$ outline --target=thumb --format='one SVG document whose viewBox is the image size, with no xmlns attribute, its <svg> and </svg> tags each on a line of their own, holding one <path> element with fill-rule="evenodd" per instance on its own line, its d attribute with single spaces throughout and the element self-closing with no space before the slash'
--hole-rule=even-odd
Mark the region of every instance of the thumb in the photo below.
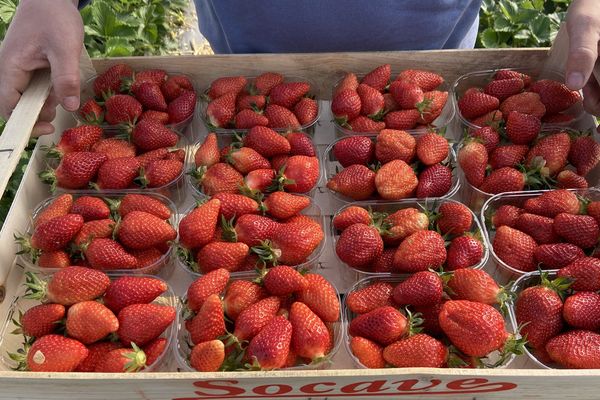
<svg viewBox="0 0 600 400">
<path fill-rule="evenodd" d="M 80 83 L 79 60 L 81 48 L 77 51 L 73 51 L 69 48 L 63 48 L 61 49 L 56 49 L 48 54 L 48 58 L 51 69 L 51 78 L 53 87 L 56 97 L 62 106 L 68 111 L 75 111 L 79 108 L 80 102 Z"/>
</svg>

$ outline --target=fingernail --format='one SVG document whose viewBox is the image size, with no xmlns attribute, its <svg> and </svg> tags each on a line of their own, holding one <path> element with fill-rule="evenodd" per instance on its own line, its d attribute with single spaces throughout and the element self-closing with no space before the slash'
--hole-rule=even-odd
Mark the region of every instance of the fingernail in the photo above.
<svg viewBox="0 0 600 400">
<path fill-rule="evenodd" d="M 79 98 L 75 96 L 68 96 L 70 97 L 66 97 L 63 101 L 63 106 L 69 111 L 76 111 L 79 107 Z"/>
<path fill-rule="evenodd" d="M 583 75 L 579 72 L 573 72 L 568 75 L 566 84 L 572 89 L 578 88 L 576 89 L 578 89 L 584 86 L 584 79 Z"/>
</svg>

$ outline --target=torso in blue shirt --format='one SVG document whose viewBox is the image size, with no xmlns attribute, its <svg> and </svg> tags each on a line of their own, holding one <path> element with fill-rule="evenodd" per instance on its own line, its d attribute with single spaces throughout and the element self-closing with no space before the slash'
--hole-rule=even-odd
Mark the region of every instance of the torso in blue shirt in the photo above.
<svg viewBox="0 0 600 400">
<path fill-rule="evenodd" d="M 482 0 L 195 0 L 201 32 L 208 39 L 216 53 L 271 53 L 294 52 L 362 51 L 408 50 L 458 48 L 473 47 L 477 33 L 478 13 Z"/>
</svg>

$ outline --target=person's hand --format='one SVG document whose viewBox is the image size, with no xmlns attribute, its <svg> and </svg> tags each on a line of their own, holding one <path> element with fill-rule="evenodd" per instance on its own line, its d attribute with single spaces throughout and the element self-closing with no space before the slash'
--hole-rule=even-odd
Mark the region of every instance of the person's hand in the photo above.
<svg viewBox="0 0 600 400">
<path fill-rule="evenodd" d="M 34 70 L 50 67 L 53 88 L 42 110 L 32 133 L 35 136 L 52 133 L 54 129 L 50 122 L 54 119 L 57 105 L 61 104 L 68 111 L 78 110 L 80 89 L 79 60 L 83 42 L 83 23 L 76 5 L 78 1 L 68 0 L 21 0 L 0 49 L 0 116 L 7 119 L 19 100 L 21 95 L 28 85 Z"/>
<path fill-rule="evenodd" d="M 569 51 L 566 69 L 566 85 L 573 90 L 583 89 L 584 106 L 587 111 L 600 117 L 600 85 L 592 73 L 595 64 L 598 58 L 598 49 L 600 38 L 600 2 L 596 0 L 574 0 L 569 7 L 566 20 L 569 37 Z"/>
</svg>

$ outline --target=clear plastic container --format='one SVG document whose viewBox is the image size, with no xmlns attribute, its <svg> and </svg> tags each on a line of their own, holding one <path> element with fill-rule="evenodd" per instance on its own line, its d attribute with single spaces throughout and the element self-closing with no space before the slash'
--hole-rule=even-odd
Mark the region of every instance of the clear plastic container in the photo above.
<svg viewBox="0 0 600 400">
<path fill-rule="evenodd" d="M 325 228 L 325 220 L 320 207 L 312 198 L 309 207 L 305 208 L 300 214 L 310 217 L 314 220 L 319 223 L 324 234 L 323 240 L 321 242 L 315 249 L 305 262 L 292 266 L 296 269 L 303 271 L 310 271 L 315 269 L 318 265 L 318 261 L 325 247 L 327 239 L 327 232 Z M 205 274 L 193 271 L 189 264 L 185 260 L 179 252 L 177 252 L 175 263 L 194 279 L 195 279 Z M 238 272 L 231 272 L 232 277 L 244 276 L 253 271 L 240 271 Z M 185 211 L 179 216 L 179 222 L 196 207 L 193 206 Z"/>
<path fill-rule="evenodd" d="M 284 75 L 284 83 L 293 82 L 305 82 L 309 83 L 311 88 L 305 97 L 311 97 L 317 100 L 317 104 L 318 108 L 317 115 L 314 120 L 306 124 L 302 125 L 297 129 L 292 130 L 285 128 L 277 128 L 273 130 L 280 132 L 301 131 L 313 136 L 315 132 L 316 124 L 320 116 L 321 111 L 321 107 L 318 100 L 320 98 L 318 90 L 318 87 L 315 82 L 307 78 L 296 76 Z M 206 115 L 209 102 L 210 102 L 207 94 L 210 88 L 210 85 L 202 93 L 205 95 L 199 97 L 200 101 L 199 102 L 200 113 L 202 120 L 209 131 L 214 132 L 218 134 L 247 133 L 250 129 L 220 128 L 212 128 Z M 252 76 L 250 77 L 246 77 L 249 85 L 256 77 Z"/>
<path fill-rule="evenodd" d="M 495 234 L 495 230 L 491 221 L 493 215 L 498 208 L 503 205 L 513 205 L 518 207 L 522 207 L 526 200 L 538 197 L 543 193 L 550 190 L 537 190 L 539 191 L 516 192 L 508 192 L 496 195 L 487 200 L 483 206 L 480 215 L 484 225 L 486 239 L 489 245 L 491 255 L 496 264 L 506 271 L 516 276 L 523 275 L 527 273 L 511 266 L 506 263 L 499 258 L 494 251 L 493 242 Z M 600 201 L 600 190 L 595 188 L 588 189 L 570 190 L 581 197 L 594 201 Z"/>
<path fill-rule="evenodd" d="M 80 96 L 82 105 L 86 103 L 88 100 L 96 98 L 93 87 L 94 82 L 97 77 L 96 75 L 82 84 Z M 175 124 L 168 124 L 167 127 L 179 132 L 185 132 L 196 114 L 196 110 L 191 116 L 180 122 Z M 101 127 L 108 132 L 119 132 L 123 127 L 119 125 L 112 125 L 105 122 L 99 125 Z M 86 124 L 87 122 L 84 117 L 80 115 L 80 110 L 72 112 L 73 117 L 81 124 Z M 168 76 L 173 75 L 185 75 L 192 83 L 193 81 L 189 76 L 176 72 L 167 72 Z M 197 109 L 198 102 L 197 100 L 195 110 Z M 198 92 L 196 88 L 197 97 L 199 97 Z"/>
<path fill-rule="evenodd" d="M 7 317 L 2 326 L 0 337 L 0 360 L 8 370 L 16 367 L 17 363 L 8 357 L 8 353 L 16 353 L 18 349 L 23 347 L 24 335 L 10 333 L 18 327 L 14 323 L 13 319 L 18 320 L 19 316 L 19 311 L 23 313 L 29 309 L 40 304 L 40 301 L 23 298 L 25 291 L 23 287 L 18 290 L 16 297 L 12 299 Z M 167 286 L 167 290 L 153 301 L 153 303 L 163 305 L 174 307 L 176 311 L 176 318 L 166 330 L 162 333 L 160 337 L 165 338 L 167 342 L 165 349 L 155 362 L 139 372 L 151 372 L 160 370 L 162 366 L 168 362 L 168 358 L 176 335 L 176 330 L 179 325 L 179 304 L 180 300 L 171 287 L 168 282 L 163 280 Z M 52 277 L 49 275 L 38 275 L 39 278 L 47 281 Z M 122 274 L 109 274 L 112 280 L 122 276 Z"/>
<path fill-rule="evenodd" d="M 471 72 L 461 76 L 453 83 L 451 96 L 456 110 L 457 119 L 463 129 L 472 130 L 479 128 L 479 126 L 472 123 L 463 117 L 458 106 L 458 101 L 466 90 L 472 87 L 478 87 L 483 88 L 492 80 L 495 73 L 500 70 L 514 70 L 529 75 L 535 80 L 542 78 L 554 80 L 560 82 L 564 82 L 564 77 L 562 73 L 554 70 L 542 70 L 539 68 L 504 68 L 492 70 L 487 70 Z M 543 127 L 563 127 L 567 126 L 576 129 L 586 129 L 588 128 L 584 110 L 581 101 L 564 111 L 564 113 L 573 117 L 573 120 L 565 124 L 553 123 L 544 123 Z"/>
<path fill-rule="evenodd" d="M 395 286 L 397 284 L 407 279 L 407 277 L 391 276 L 380 276 L 376 277 L 369 277 L 359 280 L 348 292 L 345 297 L 346 300 L 349 294 L 357 291 L 361 289 L 377 282 L 387 282 Z M 353 312 L 349 310 L 345 300 L 343 305 L 344 313 L 344 319 L 346 324 L 346 328 L 344 345 L 354 364 L 358 368 L 367 369 L 352 352 L 350 344 L 352 337 L 347 330 L 349 328 L 351 321 L 357 316 Z M 500 360 L 500 353 L 495 351 L 482 360 L 488 363 L 493 364 Z M 508 332 L 515 333 L 515 325 L 512 321 L 512 319 L 506 319 L 506 327 Z M 507 358 L 501 366 L 495 368 L 507 368 L 516 356 L 513 354 Z"/>
<path fill-rule="evenodd" d="M 175 245 L 170 243 L 168 251 L 162 257 L 152 264 L 142 268 L 134 269 L 118 269 L 103 272 L 111 274 L 148 274 L 155 275 L 160 274 L 166 277 L 170 275 L 170 270 L 173 266 L 172 259 L 175 252 Z M 123 191 L 104 195 L 89 191 L 85 192 L 72 193 L 74 200 L 83 196 L 90 196 L 115 200 L 121 199 L 125 194 L 139 194 L 151 197 L 161 201 L 171 210 L 171 216 L 168 221 L 175 229 L 178 225 L 178 216 L 177 209 L 171 200 L 158 194 L 142 192 L 141 191 L 124 193 Z M 18 259 L 17 263 L 22 265 L 27 269 L 37 273 L 52 274 L 60 270 L 56 268 L 44 268 L 36 264 L 28 254 L 17 255 Z M 37 217 L 58 195 L 55 195 L 41 202 L 33 211 L 25 235 L 29 237 L 32 235 L 34 230 L 33 223 Z"/>
<path fill-rule="evenodd" d="M 184 314 L 186 313 L 187 295 L 181 298 L 180 314 L 178 321 L 179 325 L 177 330 L 175 348 L 174 352 L 181 369 L 185 372 L 195 372 L 196 370 L 192 368 L 189 362 L 189 358 L 193 347 L 189 334 L 185 326 L 185 321 Z M 293 367 L 283 368 L 280 370 L 292 371 L 329 369 L 332 364 L 331 360 L 340 348 L 345 330 L 345 323 L 342 304 L 340 301 L 340 312 L 339 321 L 325 324 L 333 330 L 334 338 L 334 342 L 332 348 L 323 361 L 313 364 L 304 364 Z M 249 272 L 243 275 L 239 275 L 231 278 L 229 283 L 233 280 L 254 280 L 259 276 L 255 273 Z M 339 301 L 340 295 L 336 287 L 332 284 L 335 290 Z M 226 289 L 221 293 L 221 297 L 225 296 Z"/>
<path fill-rule="evenodd" d="M 422 201 L 412 200 L 403 200 L 395 202 L 357 202 L 348 204 L 339 209 L 333 216 L 332 220 L 339 214 L 349 207 L 357 206 L 377 212 L 384 212 L 390 214 L 402 209 L 409 208 L 415 208 L 421 210 L 426 210 L 423 212 L 437 212 L 440 206 L 445 203 L 459 203 L 458 201 L 447 199 L 427 199 Z M 471 268 L 476 269 L 480 269 L 484 267 L 488 260 L 489 256 L 488 244 L 486 240 L 484 231 L 477 216 L 471 211 L 473 221 L 470 232 L 480 237 L 484 251 L 480 262 Z M 408 276 L 412 274 L 401 273 L 395 274 L 367 271 L 349 266 L 339 259 L 336 251 L 336 257 L 340 263 L 357 272 L 360 278 L 365 277 L 405 276 Z M 340 234 L 331 222 L 331 236 L 333 240 L 334 253 Z"/>
<path fill-rule="evenodd" d="M 342 166 L 337 160 L 334 154 L 334 148 L 336 144 L 346 138 L 338 138 L 325 149 L 323 159 L 323 167 L 324 171 L 323 175 L 325 179 L 325 184 L 344 168 Z M 456 158 L 456 154 L 451 143 L 449 143 L 449 155 L 446 161 L 449 161 L 449 166 L 452 170 L 452 184 L 450 190 L 440 198 L 451 198 L 459 191 L 460 185 Z M 328 188 L 327 189 L 333 197 L 344 203 L 354 202 L 354 200 Z M 389 202 L 389 200 L 383 200 L 376 195 L 367 201 L 380 202 Z M 377 134 L 365 134 L 359 136 L 365 136 L 371 138 L 372 142 L 376 140 Z M 425 169 L 421 166 L 417 174 Z M 418 198 L 409 198 L 406 200 L 414 200 Z M 419 199 L 424 200 L 424 198 Z"/>
<path fill-rule="evenodd" d="M 320 152 L 311 137 L 311 141 L 315 150 L 315 156 L 319 162 L 319 175 L 313 188 L 309 191 L 305 193 L 299 193 L 314 197 L 317 190 L 317 188 L 323 177 L 323 170 L 321 166 L 323 163 L 320 156 Z M 198 180 L 188 173 L 186 177 L 188 186 L 191 187 L 193 195 L 200 198 L 206 198 L 207 196 L 203 191 Z M 236 133 L 228 133 L 217 134 L 217 142 L 220 150 L 229 145 L 235 140 Z M 195 155 L 205 138 L 205 135 L 200 141 L 194 144 L 189 152 L 189 162 L 188 164 L 191 171 L 196 169 L 194 158 L 195 160 Z"/>
</svg>

